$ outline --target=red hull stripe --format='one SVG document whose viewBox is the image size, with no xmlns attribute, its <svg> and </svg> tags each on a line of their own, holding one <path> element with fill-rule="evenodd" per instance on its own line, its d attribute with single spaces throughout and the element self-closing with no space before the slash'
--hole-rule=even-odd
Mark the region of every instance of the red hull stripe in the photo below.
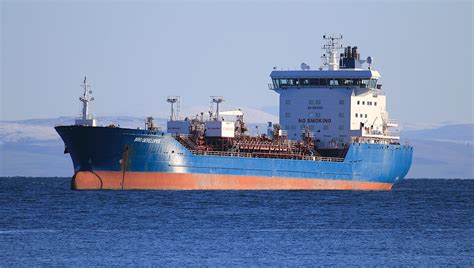
<svg viewBox="0 0 474 268">
<path fill-rule="evenodd" d="M 102 189 L 119 190 L 225 190 L 390 190 L 393 185 L 389 183 L 373 182 L 366 182 L 342 180 L 309 179 L 301 178 L 268 177 L 254 176 L 225 175 L 205 174 L 173 173 L 145 172 L 129 172 L 99 171 L 95 172 L 85 171 L 79 171 L 73 176 L 72 187 L 79 190 L 98 190 Z"/>
</svg>

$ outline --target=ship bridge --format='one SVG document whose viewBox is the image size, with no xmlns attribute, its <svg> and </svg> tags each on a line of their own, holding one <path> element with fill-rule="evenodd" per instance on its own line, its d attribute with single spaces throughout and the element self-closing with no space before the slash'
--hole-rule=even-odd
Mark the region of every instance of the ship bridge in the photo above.
<svg viewBox="0 0 474 268">
<path fill-rule="evenodd" d="M 386 109 L 386 97 L 379 82 L 380 74 L 372 66 L 373 59 L 369 56 L 366 60 L 361 60 L 357 47 L 342 47 L 338 42 L 343 37 L 322 36 L 327 42 L 323 47 L 326 53 L 322 55 L 323 65 L 317 69 L 313 69 L 305 63 L 301 63 L 301 70 L 278 70 L 275 66 L 270 75 L 272 81 L 268 88 L 279 94 L 280 101 L 279 110 L 279 118 L 282 129 L 287 131 L 289 139 L 300 140 L 304 132 L 309 130 L 317 141 L 319 148 L 343 148 L 355 138 L 362 137 L 368 137 L 386 139 L 399 139 L 397 131 L 393 131 L 389 128 L 398 127 L 397 123 L 389 118 Z M 338 50 L 345 51 L 339 54 Z"/>
<path fill-rule="evenodd" d="M 379 71 L 371 70 L 349 69 L 343 70 L 286 70 L 288 71 L 280 70 L 273 70 L 270 75 L 273 83 L 269 85 L 269 89 L 274 90 L 281 89 L 305 87 L 323 87 L 332 86 L 330 87 L 339 86 L 357 86 L 361 88 L 377 88 L 377 82 L 380 77 Z"/>
</svg>

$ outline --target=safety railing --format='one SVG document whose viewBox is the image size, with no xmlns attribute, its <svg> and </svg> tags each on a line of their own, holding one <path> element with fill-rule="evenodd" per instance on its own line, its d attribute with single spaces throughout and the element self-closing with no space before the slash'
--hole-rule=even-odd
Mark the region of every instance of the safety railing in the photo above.
<svg viewBox="0 0 474 268">
<path fill-rule="evenodd" d="M 398 121 L 395 119 L 387 119 L 387 124 L 396 125 L 398 125 Z"/>
<path fill-rule="evenodd" d="M 356 137 L 351 137 L 352 144 L 353 143 L 360 143 L 379 144 L 389 144 L 398 142 L 398 140 L 396 140 L 389 138 L 368 137 L 367 137 L 358 136 Z"/>
<path fill-rule="evenodd" d="M 272 158 L 283 159 L 306 160 L 314 161 L 333 162 L 343 162 L 345 158 L 331 157 L 311 156 L 303 155 L 305 156 L 299 155 L 295 155 L 287 154 L 287 155 L 267 153 L 261 152 L 255 153 L 239 152 L 217 151 L 192 150 L 191 150 L 189 151 L 194 155 L 217 156 L 237 157 L 254 158 Z"/>
<path fill-rule="evenodd" d="M 400 131 L 398 130 L 387 130 L 389 131 L 385 131 L 385 135 L 387 136 L 394 137 L 399 137 L 400 135 Z"/>
</svg>

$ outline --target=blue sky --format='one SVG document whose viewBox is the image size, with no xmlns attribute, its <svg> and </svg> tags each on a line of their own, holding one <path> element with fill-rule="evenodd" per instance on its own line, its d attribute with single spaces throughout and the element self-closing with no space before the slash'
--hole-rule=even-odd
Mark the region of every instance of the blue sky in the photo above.
<svg viewBox="0 0 474 268">
<path fill-rule="evenodd" d="M 95 97 L 94 111 L 96 115 L 146 115 L 169 110 L 165 99 L 167 95 L 181 95 L 184 106 L 207 105 L 209 95 L 223 95 L 230 105 L 260 108 L 278 105 L 278 96 L 267 88 L 272 67 L 298 68 L 302 61 L 316 68 L 320 65 L 322 38 L 323 33 L 343 33 L 345 45 L 358 45 L 362 57 L 373 56 L 374 66 L 382 75 L 381 81 L 388 96 L 388 109 L 392 116 L 407 124 L 420 124 L 446 122 L 474 122 L 473 97 L 473 1 L 370 2 L 272 1 L 254 2 L 250 1 L 221 3 L 212 1 L 129 2 L 125 1 L 1 1 L 1 120 L 53 117 L 78 114 L 80 110 L 78 99 L 81 89 L 79 85 L 86 74 L 92 83 Z"/>
</svg>

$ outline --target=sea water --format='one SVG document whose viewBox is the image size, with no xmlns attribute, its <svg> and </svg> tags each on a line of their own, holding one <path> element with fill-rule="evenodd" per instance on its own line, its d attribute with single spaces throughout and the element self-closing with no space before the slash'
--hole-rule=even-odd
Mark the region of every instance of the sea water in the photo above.
<svg viewBox="0 0 474 268">
<path fill-rule="evenodd" d="M 447 265 L 474 266 L 474 180 L 410 179 L 396 185 L 392 191 L 142 191 L 72 191 L 69 178 L 0 178 L 0 266 L 91 266 L 137 266 L 155 265 L 178 266 L 259 266 L 385 265 Z"/>
</svg>

